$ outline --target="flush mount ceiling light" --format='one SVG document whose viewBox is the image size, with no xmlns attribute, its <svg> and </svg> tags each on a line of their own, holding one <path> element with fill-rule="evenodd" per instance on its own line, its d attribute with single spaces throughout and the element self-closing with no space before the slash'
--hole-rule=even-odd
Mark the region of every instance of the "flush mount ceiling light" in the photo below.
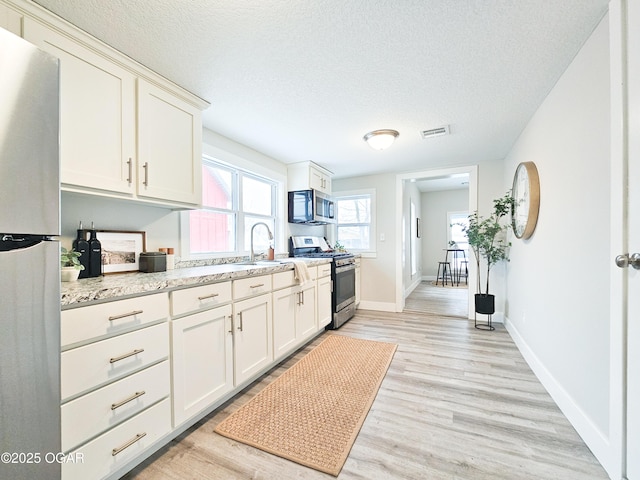
<svg viewBox="0 0 640 480">
<path fill-rule="evenodd" d="M 395 130 L 387 129 L 380 129 L 382 130 L 377 130 L 367 133 L 363 138 L 369 145 L 372 148 L 376 150 L 383 150 L 389 147 L 394 142 L 395 138 L 399 136 L 399 132 Z"/>
</svg>

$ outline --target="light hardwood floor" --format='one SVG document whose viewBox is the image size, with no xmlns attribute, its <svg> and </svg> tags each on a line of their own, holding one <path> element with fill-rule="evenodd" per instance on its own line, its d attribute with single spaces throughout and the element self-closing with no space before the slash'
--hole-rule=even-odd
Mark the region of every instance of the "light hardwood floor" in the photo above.
<svg viewBox="0 0 640 480">
<path fill-rule="evenodd" d="M 468 290 L 466 285 L 461 285 L 458 287 L 453 287 L 449 285 L 443 286 L 440 284 L 436 286 L 429 281 L 423 281 L 417 286 L 405 301 L 405 312 L 414 312 L 440 316 L 445 317 L 462 317 L 466 318 L 468 315 Z"/>
<path fill-rule="evenodd" d="M 499 324 L 494 332 L 478 331 L 467 319 L 412 312 L 390 313 L 359 310 L 356 316 L 336 332 L 344 335 L 397 343 L 398 348 L 381 388 L 338 479 L 381 479 L 532 480 L 607 479 L 607 475 L 528 367 L 505 329 Z M 322 335 L 256 382 L 217 411 L 211 414 L 125 477 L 129 479 L 328 479 L 332 477 L 212 433 L 214 426 L 247 401 L 317 344 L 326 334 Z"/>
</svg>

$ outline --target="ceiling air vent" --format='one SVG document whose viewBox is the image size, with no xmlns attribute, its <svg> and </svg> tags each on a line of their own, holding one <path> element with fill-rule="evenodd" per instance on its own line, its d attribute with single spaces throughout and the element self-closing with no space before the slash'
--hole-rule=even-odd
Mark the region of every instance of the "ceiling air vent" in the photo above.
<svg viewBox="0 0 640 480">
<path fill-rule="evenodd" d="M 437 136 L 448 135 L 450 132 L 449 124 L 444 126 L 432 129 L 421 131 L 421 136 L 424 140 L 425 139 Z"/>
</svg>

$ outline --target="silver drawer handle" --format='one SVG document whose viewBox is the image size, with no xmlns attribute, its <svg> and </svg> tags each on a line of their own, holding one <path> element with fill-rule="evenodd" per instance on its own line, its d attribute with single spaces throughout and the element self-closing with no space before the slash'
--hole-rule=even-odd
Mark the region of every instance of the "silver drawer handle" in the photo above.
<svg viewBox="0 0 640 480">
<path fill-rule="evenodd" d="M 197 297 L 199 301 L 203 300 L 217 297 L 220 294 L 216 293 L 211 294 Z"/>
<path fill-rule="evenodd" d="M 263 283 L 259 283 L 261 284 L 251 285 L 250 284 L 250 288 L 255 288 L 262 287 L 266 284 Z"/>
<path fill-rule="evenodd" d="M 108 321 L 112 321 L 132 316 L 138 315 L 143 313 L 143 310 L 134 310 L 134 311 L 127 313 L 117 315 L 108 317 Z"/>
<path fill-rule="evenodd" d="M 134 394 L 127 398 L 119 402 L 111 404 L 111 410 L 115 410 L 120 407 L 140 397 L 146 393 L 145 391 L 140 391 L 142 392 L 135 392 Z"/>
<path fill-rule="evenodd" d="M 110 359 L 110 363 L 115 363 L 119 361 L 138 354 L 144 352 L 144 349 L 137 349 L 126 354 L 116 357 Z"/>
<path fill-rule="evenodd" d="M 143 433 L 138 434 L 132 439 L 127 442 L 121 446 L 117 448 L 112 449 L 112 456 L 115 456 L 120 453 L 127 448 L 134 444 L 147 435 L 144 431 Z"/>
</svg>

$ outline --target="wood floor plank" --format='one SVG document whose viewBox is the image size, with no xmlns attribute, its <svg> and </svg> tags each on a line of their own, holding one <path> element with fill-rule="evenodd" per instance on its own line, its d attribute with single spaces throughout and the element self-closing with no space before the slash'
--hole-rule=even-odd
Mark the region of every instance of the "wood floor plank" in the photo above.
<svg viewBox="0 0 640 480">
<path fill-rule="evenodd" d="M 359 310 L 356 316 L 337 332 L 360 338 L 397 343 L 398 348 L 374 403 L 338 479 L 343 480 L 367 479 L 521 480 L 602 480 L 608 476 L 529 368 L 505 329 L 499 324 L 494 332 L 476 331 L 472 321 L 452 315 L 417 312 L 391 313 Z M 328 479 L 332 477 L 212 433 L 214 426 L 245 403 L 321 341 L 323 334 L 124 477 L 131 480 L 216 479 Z M 441 304 L 421 309 L 443 312 L 453 300 L 444 297 Z M 426 286 L 412 303 L 414 307 L 429 298 L 439 298 L 425 293 Z"/>
</svg>

